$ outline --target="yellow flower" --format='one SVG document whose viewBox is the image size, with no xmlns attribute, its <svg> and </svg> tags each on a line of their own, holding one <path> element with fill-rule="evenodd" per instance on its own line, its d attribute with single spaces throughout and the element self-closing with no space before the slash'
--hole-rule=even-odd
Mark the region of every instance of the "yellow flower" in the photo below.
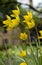
<svg viewBox="0 0 42 65">
<path fill-rule="evenodd" d="M 15 27 L 19 25 L 19 21 L 20 22 L 18 18 L 14 19 L 12 19 L 11 22 L 7 28 L 7 30 L 11 30 Z"/>
<path fill-rule="evenodd" d="M 27 15 L 24 15 L 24 21 L 23 22 L 27 24 L 26 29 L 28 27 L 30 29 L 34 27 L 35 25 L 34 20 L 32 18 L 33 16 L 31 12 L 27 12 Z"/>
<path fill-rule="evenodd" d="M 31 12 L 27 12 L 27 13 L 28 14 L 23 16 L 25 20 L 26 21 L 30 21 L 32 18 L 32 13 Z"/>
<path fill-rule="evenodd" d="M 3 25 L 4 23 L 6 28 L 7 25 L 7 30 L 11 30 L 15 27 L 18 26 L 18 25 L 20 21 L 20 19 L 18 15 L 15 17 L 16 18 L 11 20 L 11 19 L 7 14 L 7 20 L 3 21 Z"/>
<path fill-rule="evenodd" d="M 26 55 L 26 51 L 22 50 L 19 55 L 22 57 L 25 57 Z"/>
<path fill-rule="evenodd" d="M 30 21 L 28 21 L 24 20 L 24 21 L 26 24 L 26 28 L 29 28 L 30 29 L 34 27 L 35 25 L 35 23 L 33 19 Z"/>
<path fill-rule="evenodd" d="M 18 7 L 17 6 L 17 10 L 12 10 L 12 11 L 15 16 L 20 15 L 20 11 Z"/>
<path fill-rule="evenodd" d="M 4 23 L 2 24 L 5 24 L 5 26 L 9 26 L 10 23 L 11 25 L 11 20 L 6 20 L 2 22 Z"/>
<path fill-rule="evenodd" d="M 24 33 L 20 33 L 20 39 L 22 40 L 26 40 L 27 39 L 27 35 L 24 31 Z"/>
<path fill-rule="evenodd" d="M 32 12 L 27 12 L 28 15 L 31 19 L 33 17 Z"/>
<path fill-rule="evenodd" d="M 24 62 L 23 62 L 21 63 L 19 64 L 21 65 L 28 65 Z"/>
<path fill-rule="evenodd" d="M 20 19 L 18 15 L 16 18 L 17 19 L 13 19 L 11 20 L 12 22 L 12 26 L 15 27 L 19 25 Z"/>
<path fill-rule="evenodd" d="M 39 31 L 39 32 L 42 37 L 42 30 Z"/>
<path fill-rule="evenodd" d="M 30 21 L 30 19 L 28 15 L 25 15 L 23 16 L 25 20 L 24 23 L 26 21 Z"/>
<path fill-rule="evenodd" d="M 31 20 L 31 22 L 26 22 L 29 29 L 33 28 L 35 25 L 34 20 Z"/>
</svg>

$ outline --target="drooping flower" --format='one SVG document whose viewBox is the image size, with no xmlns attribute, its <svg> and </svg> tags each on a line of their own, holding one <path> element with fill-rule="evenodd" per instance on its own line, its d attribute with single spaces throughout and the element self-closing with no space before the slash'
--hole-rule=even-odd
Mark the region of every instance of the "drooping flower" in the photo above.
<svg viewBox="0 0 42 65">
<path fill-rule="evenodd" d="M 22 63 L 19 64 L 21 65 L 27 65 L 27 63 L 26 62 L 22 62 Z"/>
<path fill-rule="evenodd" d="M 24 31 L 24 33 L 20 33 L 20 39 L 22 40 L 26 40 L 27 39 L 27 35 Z"/>
<path fill-rule="evenodd" d="M 26 55 L 26 51 L 24 50 L 22 50 L 19 55 L 22 57 L 25 57 Z"/>
</svg>

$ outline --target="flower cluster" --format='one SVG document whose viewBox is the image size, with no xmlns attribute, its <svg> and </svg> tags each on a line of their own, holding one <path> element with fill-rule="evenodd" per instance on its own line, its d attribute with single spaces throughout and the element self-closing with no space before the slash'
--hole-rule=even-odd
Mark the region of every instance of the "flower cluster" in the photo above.
<svg viewBox="0 0 42 65">
<path fill-rule="evenodd" d="M 17 6 L 17 10 L 12 10 L 12 13 L 14 13 L 10 15 L 13 17 L 15 17 L 15 19 L 13 18 L 12 20 L 10 16 L 6 15 L 7 19 L 8 20 L 3 21 L 3 25 L 4 23 L 7 28 L 7 30 L 11 30 L 15 27 L 19 25 L 20 21 L 20 16 L 19 18 L 20 12 L 20 11 L 18 7 Z M 27 15 L 24 15 L 23 18 L 24 18 L 23 22 L 26 23 L 26 27 L 30 29 L 34 27 L 35 25 L 33 18 L 33 16 L 31 12 L 27 12 Z"/>
<path fill-rule="evenodd" d="M 22 16 L 24 17 L 24 21 L 22 22 L 25 22 L 27 26 L 27 28 L 31 29 L 32 28 L 35 26 L 34 19 L 33 21 L 33 16 L 31 12 L 27 12 L 27 15 Z"/>
</svg>

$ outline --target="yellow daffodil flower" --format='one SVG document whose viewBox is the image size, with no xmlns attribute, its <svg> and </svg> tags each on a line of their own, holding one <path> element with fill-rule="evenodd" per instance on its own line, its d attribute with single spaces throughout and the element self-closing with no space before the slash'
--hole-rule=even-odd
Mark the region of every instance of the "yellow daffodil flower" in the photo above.
<svg viewBox="0 0 42 65">
<path fill-rule="evenodd" d="M 25 20 L 26 21 L 30 21 L 32 18 L 32 13 L 31 12 L 27 12 L 27 13 L 28 14 L 23 16 Z"/>
<path fill-rule="evenodd" d="M 20 15 L 20 11 L 18 7 L 17 6 L 17 10 L 12 10 L 12 11 L 15 16 Z"/>
<path fill-rule="evenodd" d="M 21 65 L 27 65 L 26 62 L 22 62 L 22 63 L 19 64 Z"/>
<path fill-rule="evenodd" d="M 7 14 L 7 20 L 3 21 L 3 25 L 4 23 L 6 27 L 7 25 L 7 30 L 11 30 L 15 27 L 18 26 L 18 25 L 20 21 L 20 19 L 18 15 L 15 17 L 16 18 L 11 20 L 11 19 Z"/>
<path fill-rule="evenodd" d="M 25 22 L 27 26 L 25 27 L 30 29 L 33 28 L 35 25 L 35 23 L 33 19 L 30 21 L 23 21 Z"/>
<path fill-rule="evenodd" d="M 7 27 L 11 22 L 10 23 L 11 19 L 10 16 L 6 15 L 7 19 L 8 20 L 3 21 L 3 25 L 4 23 Z"/>
<path fill-rule="evenodd" d="M 33 17 L 32 12 L 27 12 L 28 15 L 31 19 Z"/>
<path fill-rule="evenodd" d="M 19 20 L 17 16 L 16 19 L 12 19 L 11 21 L 11 25 L 10 23 L 8 27 L 7 30 L 11 30 L 15 27 L 18 26 L 20 21 Z"/>
<path fill-rule="evenodd" d="M 23 18 L 24 16 L 25 21 L 30 21 L 30 19 L 28 15 L 24 15 Z"/>
<path fill-rule="evenodd" d="M 6 14 L 7 20 L 3 21 L 3 25 L 4 23 L 6 28 L 7 26 L 7 30 L 10 30 L 17 26 L 18 26 L 18 25 L 20 21 L 19 14 L 20 16 L 20 11 L 18 7 L 17 6 L 17 10 L 12 10 L 13 14 L 10 15 L 13 17 L 15 17 L 15 19 L 13 18 L 14 19 L 9 18 L 11 17 L 7 15 Z"/>
<path fill-rule="evenodd" d="M 26 40 L 27 39 L 27 35 L 24 31 L 24 33 L 20 33 L 20 39 L 22 40 Z"/>
<path fill-rule="evenodd" d="M 26 51 L 22 50 L 19 55 L 22 57 L 25 57 L 26 55 Z"/>
<path fill-rule="evenodd" d="M 12 19 L 11 22 L 12 20 L 12 26 L 14 27 L 18 26 L 18 25 L 20 21 L 20 19 L 17 15 L 16 19 Z"/>
<path fill-rule="evenodd" d="M 26 29 L 28 27 L 30 29 L 34 27 L 35 25 L 34 20 L 31 18 L 33 17 L 31 12 L 27 12 L 27 15 L 24 15 L 24 21 L 23 22 L 27 24 Z"/>
<path fill-rule="evenodd" d="M 33 28 L 35 25 L 34 21 L 32 19 L 31 22 L 27 22 L 27 25 L 29 29 Z"/>
</svg>

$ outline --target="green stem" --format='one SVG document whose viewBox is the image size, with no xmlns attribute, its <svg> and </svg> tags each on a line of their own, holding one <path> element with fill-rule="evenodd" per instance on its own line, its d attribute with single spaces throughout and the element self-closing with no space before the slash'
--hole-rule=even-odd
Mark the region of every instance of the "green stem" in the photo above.
<svg viewBox="0 0 42 65">
<path fill-rule="evenodd" d="M 29 43 L 31 50 L 32 53 L 36 63 L 36 65 L 38 65 L 38 62 L 33 52 L 33 49 L 31 43 L 30 32 L 28 28 L 28 30 L 29 40 L 30 43 Z"/>
<path fill-rule="evenodd" d="M 38 37 L 39 37 L 37 27 L 36 25 L 35 27 L 37 35 L 37 37 L 38 41 L 36 45 L 37 45 L 37 58 L 38 60 L 38 55 L 40 47 L 40 41 Z"/>
</svg>

